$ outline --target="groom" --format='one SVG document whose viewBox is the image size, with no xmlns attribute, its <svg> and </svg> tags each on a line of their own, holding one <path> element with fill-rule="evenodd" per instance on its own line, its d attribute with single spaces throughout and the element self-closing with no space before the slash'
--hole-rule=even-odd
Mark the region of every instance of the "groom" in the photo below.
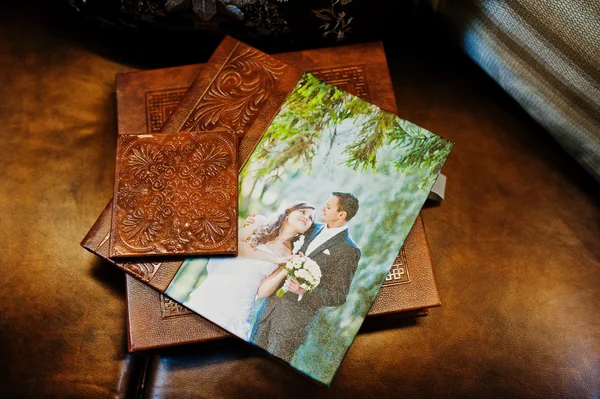
<svg viewBox="0 0 600 399">
<path fill-rule="evenodd" d="M 289 279 L 284 282 L 289 291 L 281 298 L 274 295 L 266 299 L 257 314 L 250 341 L 264 348 L 272 354 L 290 362 L 296 350 L 305 340 L 311 323 L 321 308 L 328 306 L 338 306 L 344 304 L 362 252 L 350 237 L 348 231 L 348 223 L 357 213 L 359 206 L 358 200 L 352 193 L 333 192 L 322 210 L 322 219 L 325 224 L 315 223 L 305 234 L 305 239 L 300 251 L 319 265 L 322 272 L 320 284 L 311 292 L 306 292 L 295 279 Z M 298 301 L 299 296 L 303 297 Z"/>
</svg>

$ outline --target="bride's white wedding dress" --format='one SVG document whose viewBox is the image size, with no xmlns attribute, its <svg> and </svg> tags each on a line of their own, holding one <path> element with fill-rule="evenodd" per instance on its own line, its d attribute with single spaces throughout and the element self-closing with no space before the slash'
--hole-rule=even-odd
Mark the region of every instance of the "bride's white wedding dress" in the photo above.
<svg viewBox="0 0 600 399">
<path fill-rule="evenodd" d="M 277 269 L 278 265 L 270 262 L 244 257 L 234 258 L 212 258 L 207 265 L 207 271 L 208 275 L 203 284 L 191 293 L 188 301 L 184 305 L 241 338 L 248 340 L 251 329 L 249 322 L 258 288 L 264 279 Z M 273 254 L 264 244 L 259 244 L 256 249 Z"/>
</svg>

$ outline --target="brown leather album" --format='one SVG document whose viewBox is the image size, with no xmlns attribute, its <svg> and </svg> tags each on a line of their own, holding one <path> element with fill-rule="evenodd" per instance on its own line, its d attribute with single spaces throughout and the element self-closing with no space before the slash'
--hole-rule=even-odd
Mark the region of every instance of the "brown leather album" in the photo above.
<svg viewBox="0 0 600 399">
<path fill-rule="evenodd" d="M 128 326 L 129 351 L 133 351 L 222 338 L 230 336 L 227 332 L 127 274 Z M 383 108 L 397 113 L 396 101 L 382 43 L 368 43 L 340 47 L 276 54 L 277 58 L 296 65 Z M 119 133 L 136 132 L 157 133 L 204 65 L 190 65 L 156 70 L 123 73 L 116 76 L 118 123 Z M 399 313 L 407 317 L 427 315 L 427 308 L 439 306 L 440 302 L 434 276 L 422 220 L 419 216 L 368 315 Z M 364 64 L 366 58 L 370 63 Z"/>
<path fill-rule="evenodd" d="M 419 215 L 419 211 L 452 148 L 452 143 L 315 76 L 227 36 L 193 82 L 163 126 L 160 132 L 184 132 L 226 130 L 235 133 L 239 141 L 240 190 L 239 205 L 242 216 L 255 212 L 256 218 L 238 232 L 243 251 L 239 258 L 193 258 L 180 261 L 115 263 L 130 274 L 244 340 L 255 344 L 318 382 L 329 385 L 393 265 L 402 254 L 401 247 Z M 93 252 L 106 252 L 105 245 L 112 234 L 99 231 L 107 223 L 97 223 L 85 240 L 97 245 Z M 341 333 L 338 339 L 330 339 L 337 328 Z M 92 236 L 105 238 L 94 243 Z"/>
</svg>

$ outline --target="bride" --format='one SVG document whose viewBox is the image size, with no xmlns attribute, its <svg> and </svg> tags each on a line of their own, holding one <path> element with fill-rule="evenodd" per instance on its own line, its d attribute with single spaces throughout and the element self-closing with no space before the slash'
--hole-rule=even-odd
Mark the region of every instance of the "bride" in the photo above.
<svg viewBox="0 0 600 399">
<path fill-rule="evenodd" d="M 256 297 L 263 298 L 270 296 L 281 286 L 287 274 L 279 265 L 287 263 L 292 257 L 292 239 L 304 233 L 312 226 L 315 215 L 315 206 L 303 201 L 298 201 L 290 204 L 273 218 L 269 220 L 261 215 L 250 217 L 239 232 L 238 258 L 211 258 L 207 265 L 208 275 L 202 285 L 192 292 L 184 305 L 225 329 L 245 340 L 249 338 L 251 327 L 249 323 Z"/>
</svg>

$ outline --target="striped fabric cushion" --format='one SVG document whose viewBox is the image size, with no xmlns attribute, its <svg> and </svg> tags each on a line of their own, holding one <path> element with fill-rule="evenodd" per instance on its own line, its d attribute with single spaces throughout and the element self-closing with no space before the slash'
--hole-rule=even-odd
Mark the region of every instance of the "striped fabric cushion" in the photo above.
<svg viewBox="0 0 600 399">
<path fill-rule="evenodd" d="M 460 33 L 464 51 L 525 108 L 527 112 L 551 133 L 561 145 L 600 181 L 600 2 L 577 0 L 547 0 L 542 2 L 534 0 L 489 0 L 445 1 L 432 1 L 439 12 L 450 20 Z"/>
</svg>

